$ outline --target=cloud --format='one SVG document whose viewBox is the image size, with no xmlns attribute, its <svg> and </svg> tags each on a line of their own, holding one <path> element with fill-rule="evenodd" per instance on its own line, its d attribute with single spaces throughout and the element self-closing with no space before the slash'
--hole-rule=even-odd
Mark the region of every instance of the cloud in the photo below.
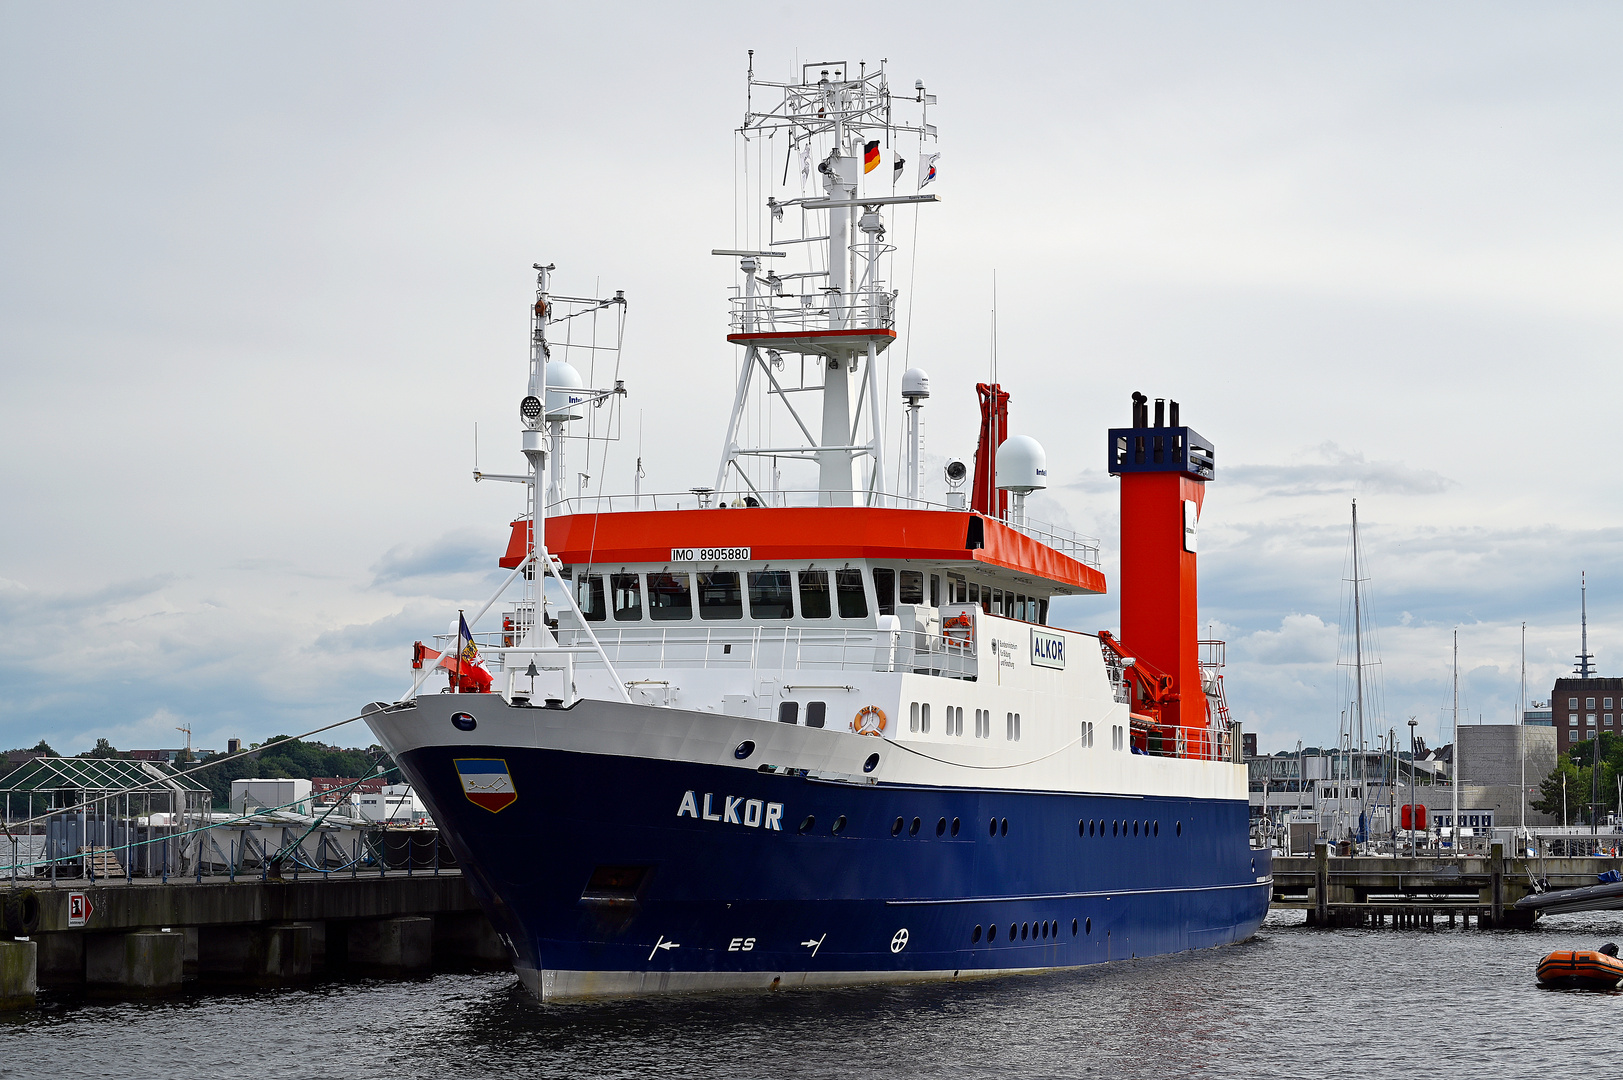
<svg viewBox="0 0 1623 1080">
<path fill-rule="evenodd" d="M 1336 658 L 1337 631 L 1334 626 L 1326 625 L 1319 616 L 1308 614 L 1290 614 L 1282 619 L 1278 630 L 1258 630 L 1233 642 L 1233 655 L 1239 660 L 1268 665 L 1334 663 Z"/>
<path fill-rule="evenodd" d="M 1433 470 L 1417 468 L 1396 460 L 1367 460 L 1362 452 L 1345 450 L 1333 442 L 1324 442 L 1307 453 L 1316 460 L 1280 465 L 1247 465 L 1227 466 L 1223 471 L 1224 481 L 1244 487 L 1256 488 L 1271 496 L 1294 496 L 1348 493 L 1374 493 L 1398 495 L 1437 495 L 1457 484 Z"/>
<path fill-rule="evenodd" d="M 452 575 L 474 573 L 491 573 L 495 563 L 493 552 L 501 550 L 500 540 L 487 530 L 464 528 L 449 532 L 430 542 L 416 545 L 402 544 L 389 548 L 374 567 L 373 587 L 431 578 L 441 578 Z"/>
</svg>

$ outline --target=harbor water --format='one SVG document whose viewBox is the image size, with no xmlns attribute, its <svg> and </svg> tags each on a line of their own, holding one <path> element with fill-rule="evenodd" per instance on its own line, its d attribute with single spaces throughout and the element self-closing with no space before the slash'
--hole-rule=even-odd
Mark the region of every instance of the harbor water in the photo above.
<svg viewBox="0 0 1623 1080">
<path fill-rule="evenodd" d="M 1551 919 L 1532 931 L 1307 929 L 1300 912 L 1274 912 L 1257 938 L 1241 945 L 1073 971 L 943 984 L 546 1006 L 529 997 L 510 974 L 442 974 L 416 981 L 327 981 L 304 988 L 237 993 L 194 992 L 159 1002 L 98 1002 L 48 994 L 38 1012 L 0 1016 L 0 1077 L 169 1077 L 599 1077 L 1258 1077 L 1537 1076 L 1553 1071 L 1602 1069 L 1617 1045 L 1623 994 L 1540 990 L 1534 980 L 1534 964 L 1547 951 L 1623 939 L 1623 913 L 1595 913 Z"/>
</svg>

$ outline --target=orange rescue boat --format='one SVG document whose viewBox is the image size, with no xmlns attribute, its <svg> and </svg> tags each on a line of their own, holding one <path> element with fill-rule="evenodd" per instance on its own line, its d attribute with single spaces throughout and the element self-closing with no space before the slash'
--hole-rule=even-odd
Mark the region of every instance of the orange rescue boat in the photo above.
<svg viewBox="0 0 1623 1080">
<path fill-rule="evenodd" d="M 1598 950 L 1563 950 L 1550 953 L 1540 961 L 1537 970 L 1537 977 L 1540 984 L 1550 987 L 1609 990 L 1615 988 L 1623 976 L 1623 962 L 1618 959 L 1618 945 L 1609 942 Z"/>
</svg>

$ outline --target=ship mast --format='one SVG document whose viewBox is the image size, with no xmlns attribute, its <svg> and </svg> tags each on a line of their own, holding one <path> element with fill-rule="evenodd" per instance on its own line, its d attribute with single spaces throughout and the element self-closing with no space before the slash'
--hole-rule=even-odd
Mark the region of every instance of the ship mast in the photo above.
<svg viewBox="0 0 1623 1080">
<path fill-rule="evenodd" d="M 895 293 L 881 277 L 882 263 L 896 248 L 886 242 L 885 207 L 939 201 L 934 194 L 894 194 L 906 171 L 898 140 L 903 135 L 917 136 L 917 162 L 936 130 L 923 119 L 934 100 L 918 82 L 913 99 L 892 96 L 883 64 L 870 73 L 863 64 L 854 75 L 845 61 L 802 64 L 799 82 L 770 82 L 749 74 L 750 104 L 738 133 L 744 144 L 744 200 L 760 199 L 766 211 L 753 239 L 712 254 L 738 258 L 742 280 L 734 299 L 728 342 L 745 348 L 714 488 L 760 504 L 784 501 L 777 480 L 780 461 L 799 461 L 816 465 L 818 505 L 881 505 L 885 502 L 884 414 L 879 367 L 881 354 L 895 339 Z M 779 135 L 785 139 L 782 173 L 760 164 L 750 176 L 747 162 L 766 144 L 775 160 Z M 921 107 L 918 123 L 902 123 L 896 115 L 897 105 L 907 100 Z M 813 421 L 800 395 L 821 394 L 821 417 Z M 789 421 L 790 439 L 775 436 L 766 414 Z M 805 193 L 814 163 L 822 195 Z M 758 90 L 776 101 L 769 107 L 755 107 Z M 790 173 L 798 173 L 799 195 L 795 195 Z M 860 459 L 866 476 L 859 482 L 855 469 Z M 762 394 L 766 409 L 750 408 Z M 919 187 L 929 182 L 921 169 Z"/>
</svg>

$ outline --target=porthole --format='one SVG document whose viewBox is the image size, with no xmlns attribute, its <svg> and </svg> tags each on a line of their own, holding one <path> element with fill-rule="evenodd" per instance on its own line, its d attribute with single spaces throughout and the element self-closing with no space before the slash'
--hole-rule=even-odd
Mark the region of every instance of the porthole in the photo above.
<svg viewBox="0 0 1623 1080">
<path fill-rule="evenodd" d="M 863 768 L 864 773 L 872 773 L 878 766 L 880 760 L 880 756 L 877 752 L 872 754 L 865 760 Z"/>
<path fill-rule="evenodd" d="M 1073 937 L 1078 934 L 1078 920 L 1075 918 L 1073 918 L 1072 923 L 1072 927 Z"/>
<path fill-rule="evenodd" d="M 980 942 L 983 930 L 981 925 L 977 924 L 974 928 L 972 934 L 972 944 Z"/>
<path fill-rule="evenodd" d="M 989 824 L 989 836 L 995 837 L 997 834 L 997 819 L 993 818 Z"/>
<path fill-rule="evenodd" d="M 1159 824 L 1158 820 L 1153 823 L 1153 835 L 1158 838 L 1159 832 Z"/>
<path fill-rule="evenodd" d="M 1079 837 L 1085 837 L 1087 833 L 1086 822 L 1079 819 L 1078 828 Z"/>
<path fill-rule="evenodd" d="M 468 712 L 457 712 L 452 714 L 450 718 L 453 726 L 462 731 L 467 732 L 473 731 L 477 725 L 477 720 Z"/>
<path fill-rule="evenodd" d="M 1090 820 L 1087 824 L 1087 833 L 1090 837 L 1094 835 L 1095 831 L 1095 822 Z"/>
<path fill-rule="evenodd" d="M 899 817 L 894 820 L 891 833 L 893 837 L 898 836 L 901 832 L 905 825 L 904 818 Z"/>
<path fill-rule="evenodd" d="M 1181 821 L 1176 822 L 1175 829 L 1175 835 L 1181 838 L 1181 832 L 1182 830 Z"/>
<path fill-rule="evenodd" d="M 1008 935 L 1010 942 L 1014 941 L 1018 932 L 1018 924 L 1013 923 L 1011 922 Z"/>
<path fill-rule="evenodd" d="M 1084 932 L 1091 935 L 1091 917 L 1084 920 Z"/>
<path fill-rule="evenodd" d="M 909 836 L 915 836 L 919 833 L 921 826 L 921 818 L 915 817 L 912 821 L 909 830 Z"/>
<path fill-rule="evenodd" d="M 1139 835 L 1139 822 L 1135 821 L 1133 823 L 1133 834 L 1135 837 Z"/>
<path fill-rule="evenodd" d="M 943 817 L 938 820 L 938 824 L 936 830 L 936 835 L 939 837 L 944 836 L 947 828 L 947 819 Z"/>
<path fill-rule="evenodd" d="M 1002 818 L 1000 824 L 1000 835 L 1006 836 L 1008 831 L 1008 818 Z"/>
<path fill-rule="evenodd" d="M 750 757 L 753 753 L 755 749 L 755 742 L 747 740 L 742 742 L 735 748 L 734 753 L 735 758 L 739 760 L 744 760 Z"/>
<path fill-rule="evenodd" d="M 961 824 L 960 819 L 955 816 L 952 820 L 950 832 L 953 837 L 959 835 Z"/>
<path fill-rule="evenodd" d="M 1020 929 L 1020 935 L 1022 940 L 1028 939 L 1030 927 L 1028 923 L 1022 923 Z"/>
<path fill-rule="evenodd" d="M 847 823 L 847 819 L 845 815 L 840 815 L 834 822 L 831 828 L 832 834 L 838 834 L 843 831 Z"/>
<path fill-rule="evenodd" d="M 815 827 L 816 820 L 814 815 L 807 815 L 799 826 L 799 832 L 803 834 Z"/>
<path fill-rule="evenodd" d="M 1112 828 L 1112 837 L 1119 835 L 1120 827 L 1120 823 L 1113 820 L 1111 824 Z"/>
<path fill-rule="evenodd" d="M 1046 940 L 1048 936 L 1048 924 L 1046 920 L 1042 922 L 1041 933 L 1041 939 Z"/>
<path fill-rule="evenodd" d="M 995 941 L 997 936 L 998 928 L 997 924 L 991 924 L 988 929 L 987 934 L 987 939 L 989 943 Z"/>
</svg>

